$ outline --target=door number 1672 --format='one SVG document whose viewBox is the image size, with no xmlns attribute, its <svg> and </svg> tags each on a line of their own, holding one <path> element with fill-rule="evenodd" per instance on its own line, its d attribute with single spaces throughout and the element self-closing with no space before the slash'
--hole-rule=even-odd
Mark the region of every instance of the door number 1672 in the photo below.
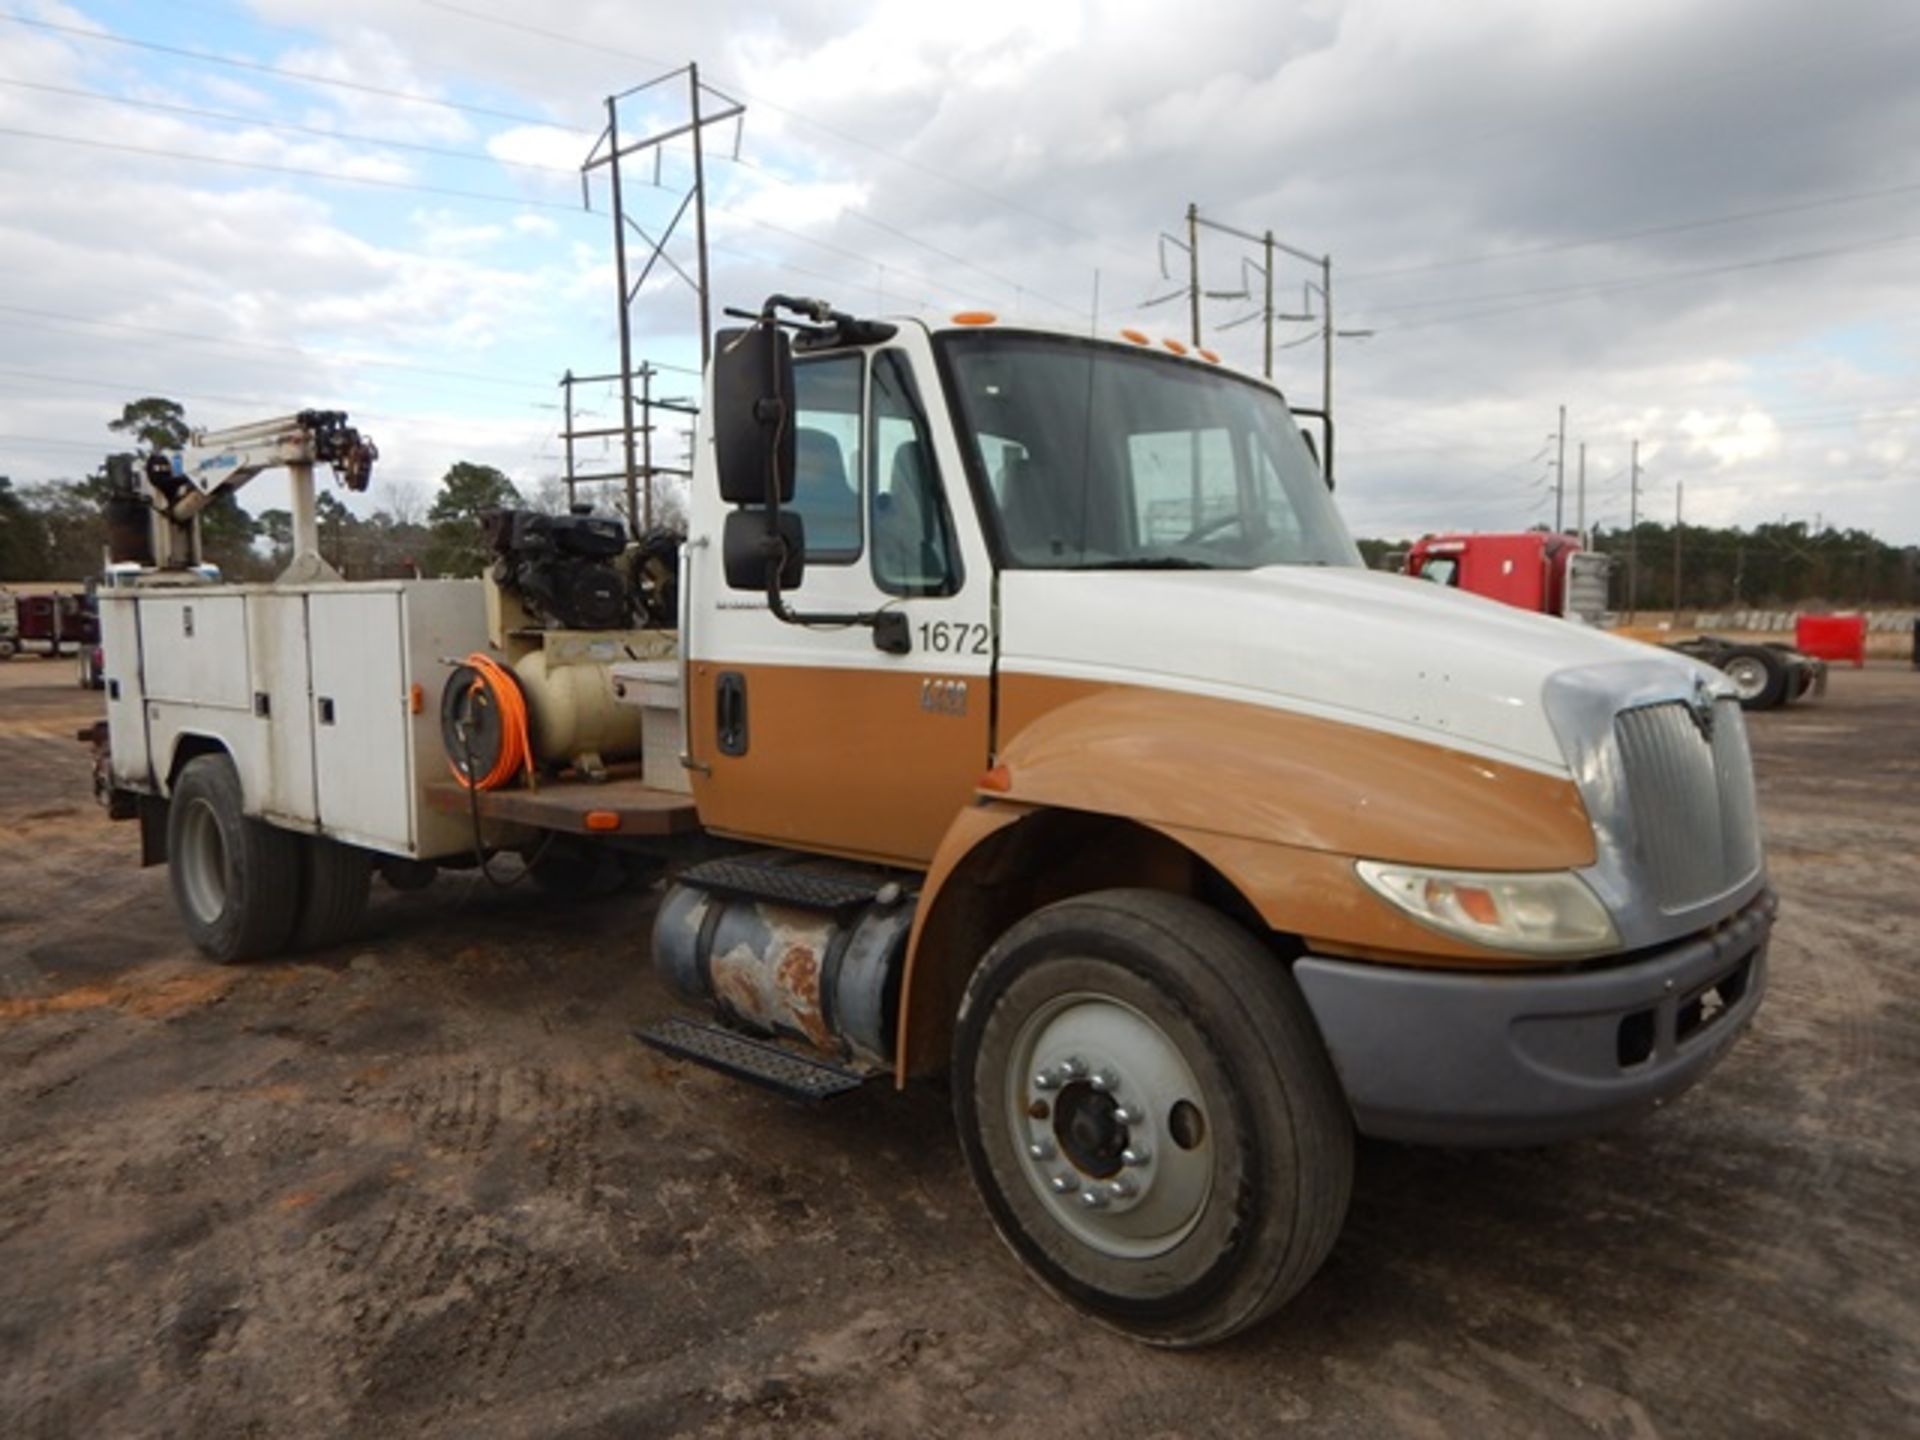
<svg viewBox="0 0 1920 1440">
<path fill-rule="evenodd" d="M 981 623 L 943 622 L 922 622 L 918 628 L 921 649 L 935 653 L 989 655 L 990 632 L 988 625 Z"/>
</svg>

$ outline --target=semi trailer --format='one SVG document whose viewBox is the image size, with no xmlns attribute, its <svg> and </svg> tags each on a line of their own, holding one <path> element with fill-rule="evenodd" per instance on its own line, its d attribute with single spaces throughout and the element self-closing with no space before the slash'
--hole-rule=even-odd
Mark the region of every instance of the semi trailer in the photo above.
<svg viewBox="0 0 1920 1440">
<path fill-rule="evenodd" d="M 1706 633 L 1677 634 L 1667 629 L 1613 625 L 1607 597 L 1613 557 L 1584 548 L 1577 536 L 1537 530 L 1513 533 L 1484 532 L 1431 534 L 1414 543 L 1400 561 L 1404 573 L 1537 613 L 1556 616 L 1591 626 L 1608 626 L 1621 635 L 1678 652 L 1720 670 L 1729 678 L 1743 709 L 1771 710 L 1810 695 L 1825 694 L 1827 662 L 1781 642 L 1746 642 Z"/>
<path fill-rule="evenodd" d="M 483 579 L 338 583 L 304 561 L 279 585 L 197 585 L 177 575 L 101 591 L 110 746 L 102 782 L 113 812 L 139 822 L 143 859 L 166 864 L 185 930 L 215 960 L 242 961 L 341 940 L 357 921 L 374 870 L 399 885 L 518 852 L 564 915 L 568 897 L 639 875 L 665 879 L 646 951 L 688 1009 L 642 1034 L 665 1052 L 805 1100 L 946 1077 L 964 1158 L 1000 1236 L 1045 1286 L 1095 1320 L 1156 1345 L 1199 1346 L 1251 1326 L 1308 1284 L 1343 1225 L 1357 1134 L 1444 1145 L 1531 1145 L 1625 1125 L 1674 1099 L 1722 1057 L 1761 1003 L 1773 916 L 1742 714 L 1726 676 L 1687 659 L 1362 566 L 1320 463 L 1278 390 L 1198 349 L 1131 330 L 1094 337 L 966 312 L 944 320 L 861 318 L 779 295 L 716 336 L 685 536 L 675 552 L 599 516 L 494 515 Z M 179 477 L 164 461 L 130 475 L 155 527 L 180 526 L 146 476 Z"/>
</svg>

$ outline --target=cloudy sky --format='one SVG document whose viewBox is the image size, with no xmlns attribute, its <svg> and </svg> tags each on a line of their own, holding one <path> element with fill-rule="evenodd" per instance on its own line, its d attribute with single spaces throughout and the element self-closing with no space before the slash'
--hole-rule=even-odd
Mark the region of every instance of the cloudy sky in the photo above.
<svg viewBox="0 0 1920 1440">
<path fill-rule="evenodd" d="M 1332 256 L 1337 327 L 1335 379 L 1342 497 L 1358 534 L 1519 527 L 1552 517 L 1549 432 L 1566 404 L 1569 525 L 1579 442 L 1586 442 L 1589 521 L 1626 522 L 1628 442 L 1641 438 L 1644 509 L 1669 516 L 1681 481 L 1690 521 L 1751 524 L 1785 516 L 1920 542 L 1920 14 L 1909 0 L 1580 0 L 1214 0 L 1200 5 L 973 0 L 968 4 L 445 0 L 0 0 L 0 472 L 31 482 L 95 466 L 122 400 L 151 392 L 179 397 L 200 424 L 231 423 L 310 404 L 348 409 L 388 457 L 362 506 L 423 504 L 451 460 L 483 459 L 532 486 L 560 470 L 558 376 L 615 368 L 614 287 L 604 189 L 583 212 L 577 168 L 605 120 L 604 97 L 696 59 L 716 91 L 746 105 L 743 125 L 710 130 L 715 303 L 751 304 L 772 287 L 821 292 L 844 308 L 943 311 L 966 303 L 1078 326 L 1184 333 L 1184 211 Z M 662 394 L 692 394 L 698 343 L 689 292 L 663 267 L 640 298 L 638 352 L 662 365 Z M 1280 323 L 1276 378 L 1303 405 L 1321 392 L 1315 320 Z M 631 212 L 650 231 L 670 218 L 688 174 L 685 149 L 668 148 L 659 175 L 636 163 Z M 1207 343 L 1257 370 L 1261 328 L 1247 299 L 1206 300 Z M 1258 286 L 1245 245 L 1204 234 L 1203 290 Z M 669 88 L 623 104 L 624 133 L 679 123 L 685 101 Z M 1301 312 L 1314 270 L 1284 259 L 1277 276 L 1286 311 Z M 609 396 L 581 395 L 604 424 Z M 246 503 L 278 503 L 266 480 Z"/>
</svg>

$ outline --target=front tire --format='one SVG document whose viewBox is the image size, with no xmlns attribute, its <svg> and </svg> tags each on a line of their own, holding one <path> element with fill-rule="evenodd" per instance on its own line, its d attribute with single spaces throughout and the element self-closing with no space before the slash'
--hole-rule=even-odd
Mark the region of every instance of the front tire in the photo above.
<svg viewBox="0 0 1920 1440">
<path fill-rule="evenodd" d="M 224 754 L 207 754 L 188 761 L 174 785 L 168 811 L 168 869 L 175 904 L 193 944 L 216 962 L 235 963 L 262 958 L 283 951 L 292 933 L 301 893 L 299 837 L 244 815 L 241 785 L 231 759 Z"/>
<path fill-rule="evenodd" d="M 1772 709 L 1784 702 L 1788 682 L 1787 667 L 1779 656 L 1764 646 L 1738 647 L 1719 666 L 1733 683 L 1736 694 L 1743 709 L 1757 711 Z"/>
<path fill-rule="evenodd" d="M 1095 1319 L 1150 1343 L 1184 1348 L 1218 1341 L 1263 1319 L 1299 1291 L 1327 1257 L 1344 1218 L 1351 1186 L 1354 1134 L 1341 1090 L 1304 1000 L 1282 963 L 1246 931 L 1197 901 L 1152 891 L 1109 891 L 1059 902 L 1021 921 L 994 946 L 968 983 L 952 1058 L 956 1119 L 968 1165 L 1002 1237 L 1044 1284 Z"/>
</svg>

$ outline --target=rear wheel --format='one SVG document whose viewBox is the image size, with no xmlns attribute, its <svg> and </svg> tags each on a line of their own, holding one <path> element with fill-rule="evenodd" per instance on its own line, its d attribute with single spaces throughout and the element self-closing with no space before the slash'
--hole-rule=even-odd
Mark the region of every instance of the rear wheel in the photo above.
<svg viewBox="0 0 1920 1440">
<path fill-rule="evenodd" d="M 292 947 L 302 950 L 319 949 L 341 943 L 354 935 L 368 901 L 373 858 L 367 850 L 318 835 L 300 838 L 302 878 L 300 905 L 292 936 Z"/>
<path fill-rule="evenodd" d="M 301 893 L 300 838 L 245 815 L 238 775 L 226 754 L 194 757 L 183 769 L 173 789 L 168 814 L 169 879 L 175 902 L 190 939 L 209 957 L 224 964 L 256 959 L 282 951 L 292 934 Z"/>
<path fill-rule="evenodd" d="M 1732 682 L 1742 707 L 1749 710 L 1764 710 L 1776 707 L 1784 701 L 1787 684 L 1787 667 L 1778 655 L 1762 647 L 1742 647 L 1729 654 L 1719 666 Z"/>
<path fill-rule="evenodd" d="M 1156 1345 L 1189 1346 L 1217 1341 L 1260 1320 L 1299 1292 L 1330 1251 L 1344 1217 L 1351 1184 L 1353 1134 L 1343 1095 L 1302 997 L 1281 963 L 1247 932 L 1194 900 L 1151 892 L 1111 891 L 1060 902 L 1022 921 L 994 946 L 969 983 L 954 1044 L 955 1113 L 969 1166 L 1003 1238 L 1043 1283 L 1100 1321 Z"/>
</svg>

